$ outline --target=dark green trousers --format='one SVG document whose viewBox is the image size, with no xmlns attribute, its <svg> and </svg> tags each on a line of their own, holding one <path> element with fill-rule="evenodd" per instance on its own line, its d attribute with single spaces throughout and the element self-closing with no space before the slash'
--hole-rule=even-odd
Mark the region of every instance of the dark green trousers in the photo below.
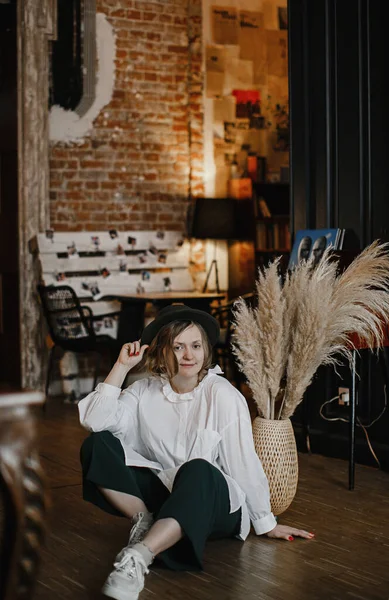
<svg viewBox="0 0 389 600">
<path fill-rule="evenodd" d="M 166 566 L 175 570 L 202 570 L 202 558 L 206 540 L 234 536 L 240 532 L 241 510 L 231 513 L 228 486 L 221 472 L 208 462 L 202 459 L 194 459 L 182 465 L 177 473 L 171 494 L 154 472 L 147 468 L 133 467 L 126 466 L 124 452 L 119 440 L 108 431 L 93 433 L 83 442 L 80 453 L 83 475 L 83 498 L 111 514 L 125 516 L 111 505 L 98 488 L 101 487 L 126 493 L 141 498 L 156 520 L 170 517 L 178 521 L 184 532 L 184 537 L 176 544 L 159 555 Z"/>
</svg>

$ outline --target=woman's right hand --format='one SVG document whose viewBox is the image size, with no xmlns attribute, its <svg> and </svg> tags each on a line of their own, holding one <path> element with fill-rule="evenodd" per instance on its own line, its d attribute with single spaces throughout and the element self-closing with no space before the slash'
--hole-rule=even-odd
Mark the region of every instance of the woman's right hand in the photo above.
<svg viewBox="0 0 389 600">
<path fill-rule="evenodd" d="M 123 345 L 117 360 L 117 364 L 130 370 L 136 366 L 142 359 L 145 351 L 149 347 L 146 345 L 140 346 L 140 341 L 135 341 Z"/>
</svg>

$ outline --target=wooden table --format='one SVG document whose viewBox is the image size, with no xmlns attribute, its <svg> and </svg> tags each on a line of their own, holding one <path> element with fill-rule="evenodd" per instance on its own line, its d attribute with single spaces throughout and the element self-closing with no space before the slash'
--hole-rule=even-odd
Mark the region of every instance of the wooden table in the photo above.
<svg viewBox="0 0 389 600">
<path fill-rule="evenodd" d="M 36 442 L 35 420 L 30 407 L 44 403 L 44 394 L 37 392 L 9 392 L 3 393 L 0 389 L 0 482 L 1 502 L 4 508 L 2 523 L 0 566 L 0 600 L 26 599 L 31 597 L 39 563 L 41 545 L 43 540 L 44 520 L 46 509 L 46 488 L 39 461 Z"/>
<path fill-rule="evenodd" d="M 139 339 L 144 326 L 145 312 L 146 303 L 151 303 L 156 307 L 157 311 L 168 305 L 175 303 L 182 303 L 191 307 L 209 312 L 211 303 L 216 300 L 221 300 L 226 297 L 224 293 L 205 293 L 190 291 L 181 291 L 175 292 L 147 292 L 136 294 L 132 293 L 126 294 L 104 296 L 103 300 L 110 300 L 114 299 L 120 301 L 122 306 L 118 329 L 118 338 L 119 343 L 123 344 L 127 342 Z"/>
</svg>

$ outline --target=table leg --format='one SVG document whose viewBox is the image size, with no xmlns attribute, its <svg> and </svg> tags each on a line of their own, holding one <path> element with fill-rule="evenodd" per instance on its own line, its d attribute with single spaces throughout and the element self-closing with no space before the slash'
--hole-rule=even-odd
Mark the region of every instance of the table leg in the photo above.
<svg viewBox="0 0 389 600">
<path fill-rule="evenodd" d="M 356 350 L 353 350 L 352 357 L 352 380 L 351 387 L 350 408 L 349 431 L 349 490 L 354 490 L 355 470 L 355 440 L 356 418 L 357 390 L 356 377 Z"/>
<path fill-rule="evenodd" d="M 133 302 L 122 301 L 122 307 L 119 319 L 117 340 L 120 345 L 140 339 L 141 334 L 144 326 L 145 312 L 145 302 Z"/>
</svg>

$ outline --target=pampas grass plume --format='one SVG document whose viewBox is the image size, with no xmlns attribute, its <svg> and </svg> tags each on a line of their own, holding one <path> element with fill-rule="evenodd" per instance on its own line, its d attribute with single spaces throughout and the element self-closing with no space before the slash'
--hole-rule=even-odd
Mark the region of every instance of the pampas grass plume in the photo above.
<svg viewBox="0 0 389 600">
<path fill-rule="evenodd" d="M 274 261 L 257 276 L 256 287 L 258 302 L 257 307 L 249 308 L 242 298 L 237 301 L 234 310 L 234 331 L 232 348 L 239 367 L 245 375 L 257 405 L 259 415 L 269 419 L 290 417 L 294 413 L 313 377 L 320 365 L 337 365 L 342 357 L 351 362 L 353 348 L 349 337 L 355 332 L 369 348 L 380 348 L 383 337 L 383 324 L 389 323 L 389 244 L 376 241 L 362 251 L 342 274 L 338 275 L 338 264 L 331 253 L 331 248 L 327 248 L 319 264 L 314 269 L 313 260 L 304 261 L 288 274 L 282 286 L 278 275 L 279 259 Z"/>
</svg>

